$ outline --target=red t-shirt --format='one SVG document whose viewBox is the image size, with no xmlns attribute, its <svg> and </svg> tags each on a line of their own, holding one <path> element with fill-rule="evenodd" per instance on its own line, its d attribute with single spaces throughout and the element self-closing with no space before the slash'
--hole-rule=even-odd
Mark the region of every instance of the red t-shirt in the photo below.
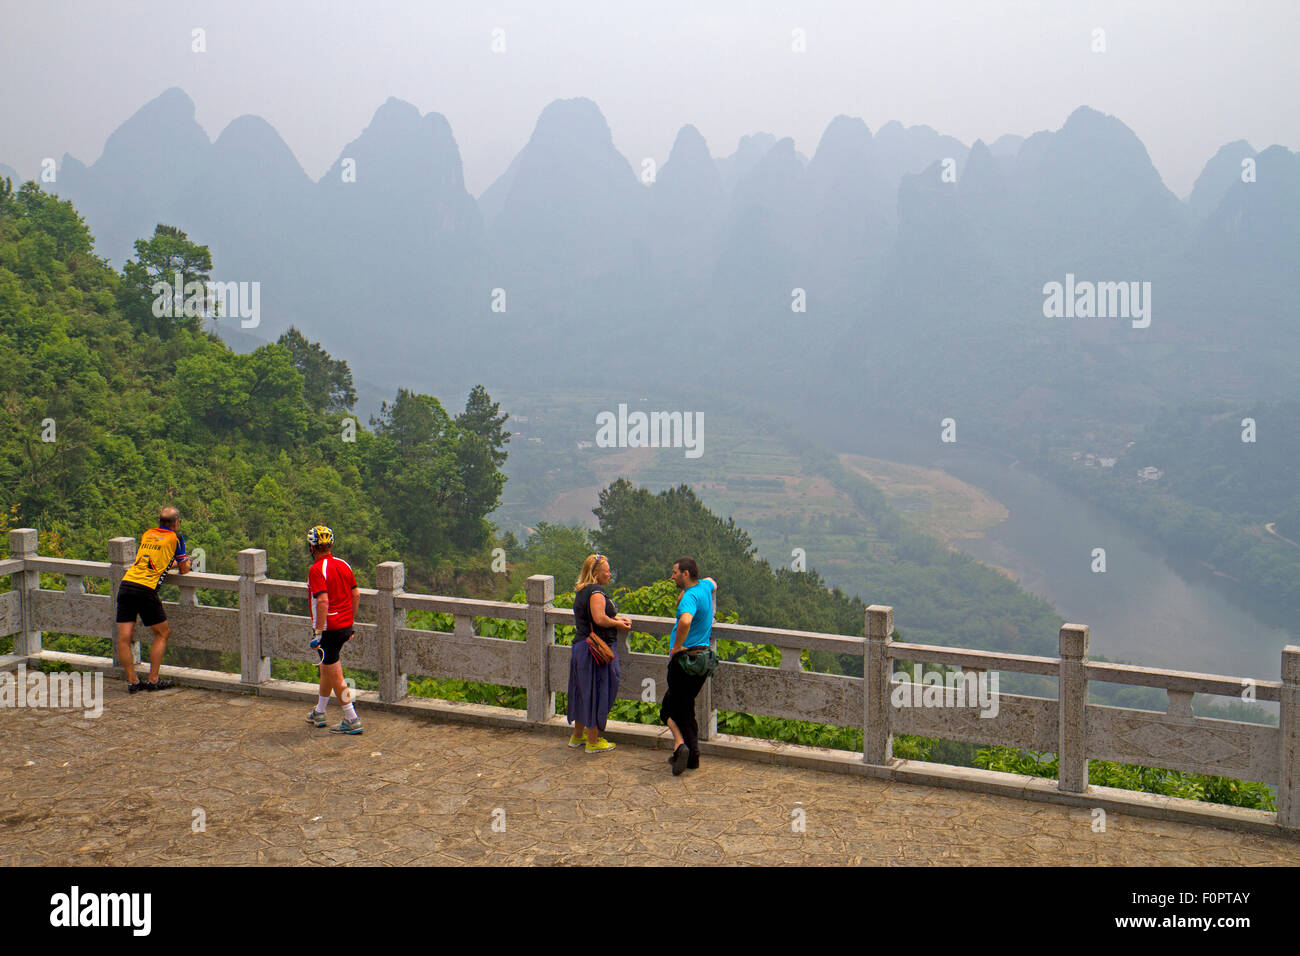
<svg viewBox="0 0 1300 956">
<path fill-rule="evenodd" d="M 311 566 L 308 577 L 310 604 L 313 627 L 325 630 L 333 630 L 350 627 L 354 624 L 351 591 L 357 585 L 352 569 L 343 559 L 330 555 L 322 558 Z M 327 593 L 328 605 L 327 623 L 323 629 L 316 619 L 317 612 L 316 597 L 322 592 Z"/>
</svg>

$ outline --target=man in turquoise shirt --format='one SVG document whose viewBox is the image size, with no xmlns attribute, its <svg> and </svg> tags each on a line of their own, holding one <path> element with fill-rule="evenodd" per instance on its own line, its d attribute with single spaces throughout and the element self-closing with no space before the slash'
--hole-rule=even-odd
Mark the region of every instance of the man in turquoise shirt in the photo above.
<svg viewBox="0 0 1300 956">
<path fill-rule="evenodd" d="M 698 726 L 695 714 L 695 699 L 707 679 L 707 675 L 690 675 L 682 668 L 684 658 L 710 646 L 717 585 L 713 578 L 699 579 L 697 565 L 693 558 L 683 557 L 674 562 L 670 578 L 682 591 L 677 606 L 677 623 L 672 635 L 667 674 L 667 688 L 660 715 L 673 734 L 674 750 L 670 761 L 674 775 L 679 775 L 686 769 L 695 769 L 699 767 Z"/>
</svg>

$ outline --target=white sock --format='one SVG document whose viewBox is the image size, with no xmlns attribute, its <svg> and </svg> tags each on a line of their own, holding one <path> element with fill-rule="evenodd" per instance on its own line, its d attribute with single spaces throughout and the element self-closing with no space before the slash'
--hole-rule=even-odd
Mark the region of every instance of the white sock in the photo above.
<svg viewBox="0 0 1300 956">
<path fill-rule="evenodd" d="M 329 702 L 329 696 L 318 696 L 318 704 L 315 710 L 319 713 L 325 713 Z"/>
<path fill-rule="evenodd" d="M 358 717 L 353 704 L 349 703 L 343 706 L 344 717 L 350 721 L 356 721 Z"/>
</svg>

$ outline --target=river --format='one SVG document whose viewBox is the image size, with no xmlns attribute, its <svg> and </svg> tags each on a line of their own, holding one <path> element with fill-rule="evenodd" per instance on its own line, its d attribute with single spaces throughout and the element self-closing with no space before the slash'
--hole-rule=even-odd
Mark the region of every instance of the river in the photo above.
<svg viewBox="0 0 1300 956">
<path fill-rule="evenodd" d="M 933 435 L 919 441 L 915 434 L 881 428 L 857 431 L 846 441 L 842 433 L 835 442 L 840 451 L 937 468 L 983 490 L 1009 508 L 1010 517 L 980 538 L 961 541 L 960 548 L 980 560 L 1011 569 L 1025 589 L 1051 601 L 1068 621 L 1090 626 L 1090 652 L 1137 664 L 1277 681 L 1282 647 L 1300 640 L 1262 609 L 1247 610 L 1248 602 L 1234 593 L 1234 585 L 1192 561 L 1171 561 L 1161 546 L 1073 494 L 1004 457 L 969 445 L 939 443 L 937 425 Z M 1105 549 L 1105 572 L 1093 571 L 1093 551 Z"/>
</svg>

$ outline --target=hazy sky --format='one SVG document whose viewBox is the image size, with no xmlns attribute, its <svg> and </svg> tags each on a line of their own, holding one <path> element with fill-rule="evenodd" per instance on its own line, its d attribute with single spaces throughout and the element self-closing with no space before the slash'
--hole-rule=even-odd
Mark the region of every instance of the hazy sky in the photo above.
<svg viewBox="0 0 1300 956">
<path fill-rule="evenodd" d="M 1218 146 L 1244 137 L 1258 150 L 1274 143 L 1300 149 L 1300 4 L 1292 0 L 1211 3 L 1204 0 L 1120 0 L 1116 2 L 715 2 L 683 0 L 520 3 L 462 2 L 132 2 L 0 0 L 0 161 L 31 177 L 44 156 L 97 160 L 107 135 L 146 102 L 173 85 L 188 91 L 210 140 L 241 113 L 260 114 L 278 130 L 310 176 L 318 178 L 390 95 L 447 116 L 462 152 L 468 189 L 478 196 L 526 142 L 543 107 L 557 97 L 587 96 L 600 105 L 618 148 L 634 165 L 647 156 L 663 162 L 681 125 L 695 123 L 717 157 L 731 154 L 741 136 L 759 130 L 794 138 L 798 149 L 811 157 L 828 122 L 839 113 L 862 117 L 874 131 L 889 120 L 928 125 L 965 142 L 1058 127 L 1082 103 L 1120 118 L 1142 139 L 1169 188 L 1183 197 Z M 206 29 L 206 53 L 192 52 L 192 29 Z M 1106 53 L 1091 52 L 1094 28 L 1105 29 Z M 807 52 L 792 52 L 794 30 L 805 31 Z M 504 30 L 505 53 L 492 52 L 493 30 Z"/>
</svg>

